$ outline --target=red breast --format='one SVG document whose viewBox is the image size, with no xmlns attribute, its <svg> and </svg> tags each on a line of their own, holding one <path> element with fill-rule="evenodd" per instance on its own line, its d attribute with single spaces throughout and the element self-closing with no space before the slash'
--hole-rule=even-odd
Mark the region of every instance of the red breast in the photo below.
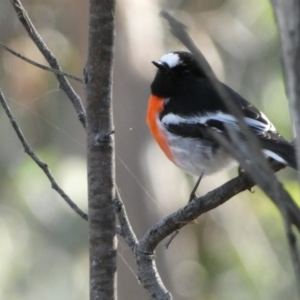
<svg viewBox="0 0 300 300">
<path fill-rule="evenodd" d="M 158 97 L 153 95 L 151 95 L 149 99 L 147 115 L 147 123 L 150 129 L 150 131 L 153 136 L 167 157 L 172 161 L 173 161 L 173 156 L 171 151 L 169 147 L 167 139 L 165 135 L 162 131 L 158 123 L 159 121 L 159 115 L 163 108 L 165 98 Z"/>
</svg>

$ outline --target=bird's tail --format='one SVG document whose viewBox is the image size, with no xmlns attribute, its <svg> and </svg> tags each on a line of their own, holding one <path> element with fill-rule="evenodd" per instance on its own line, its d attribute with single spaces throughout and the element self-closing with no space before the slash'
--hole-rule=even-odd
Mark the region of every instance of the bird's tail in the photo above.
<svg viewBox="0 0 300 300">
<path fill-rule="evenodd" d="M 297 160 L 296 153 L 294 145 L 285 141 L 275 141 L 271 139 L 270 140 L 266 140 L 262 141 L 262 148 L 265 154 L 275 160 L 282 163 L 287 165 L 296 170 L 297 170 Z"/>
</svg>

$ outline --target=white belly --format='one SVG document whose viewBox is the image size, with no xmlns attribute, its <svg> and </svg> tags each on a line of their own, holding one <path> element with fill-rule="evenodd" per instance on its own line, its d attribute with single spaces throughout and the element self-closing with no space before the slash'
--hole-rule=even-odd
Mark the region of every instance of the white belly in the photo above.
<svg viewBox="0 0 300 300">
<path fill-rule="evenodd" d="M 170 145 L 170 149 L 173 155 L 174 163 L 181 169 L 187 173 L 198 176 L 203 173 L 205 175 L 209 175 L 220 171 L 223 169 L 236 165 L 237 163 L 228 152 L 221 147 L 216 148 L 218 149 L 213 149 L 210 144 L 205 144 L 198 139 L 183 137 L 170 133 L 163 129 L 166 136 Z"/>
</svg>

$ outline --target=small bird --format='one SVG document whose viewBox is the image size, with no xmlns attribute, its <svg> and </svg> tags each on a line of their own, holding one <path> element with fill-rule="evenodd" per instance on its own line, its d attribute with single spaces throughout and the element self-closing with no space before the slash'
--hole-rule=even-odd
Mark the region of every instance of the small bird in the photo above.
<svg viewBox="0 0 300 300">
<path fill-rule="evenodd" d="M 147 114 L 147 123 L 154 138 L 167 157 L 178 167 L 188 174 L 199 176 L 199 183 L 203 175 L 210 175 L 218 172 L 236 163 L 234 159 L 209 133 L 209 128 L 227 136 L 225 124 L 229 124 L 241 132 L 237 119 L 232 115 L 202 68 L 191 53 L 180 51 L 175 51 L 163 55 L 160 60 L 152 62 L 158 69 L 153 82 L 152 82 Z M 236 92 L 226 85 L 220 82 L 220 84 L 229 97 L 240 109 L 244 116 L 244 121 L 259 140 L 262 150 L 266 157 L 296 169 L 296 154 L 293 145 L 284 139 L 276 130 L 274 126 L 266 116 Z"/>
</svg>

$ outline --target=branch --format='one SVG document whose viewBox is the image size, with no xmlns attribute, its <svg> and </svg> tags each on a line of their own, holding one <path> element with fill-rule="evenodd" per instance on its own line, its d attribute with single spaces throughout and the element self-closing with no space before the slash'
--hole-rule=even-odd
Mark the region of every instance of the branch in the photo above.
<svg viewBox="0 0 300 300">
<path fill-rule="evenodd" d="M 160 14 L 161 17 L 165 18 L 168 22 L 170 26 L 170 31 L 174 36 L 176 38 L 195 56 L 202 67 L 205 73 L 211 78 L 217 79 L 215 74 L 212 69 L 210 65 L 202 53 L 198 48 L 187 32 L 187 26 L 182 23 L 172 16 L 166 11 L 162 10 Z"/>
<path fill-rule="evenodd" d="M 151 295 L 151 299 L 159 299 L 168 300 L 173 298 L 167 291 L 162 282 L 157 272 L 154 255 L 154 252 L 159 243 L 170 234 L 186 225 L 204 213 L 209 211 L 217 207 L 244 190 L 249 189 L 254 185 L 246 176 L 240 176 L 231 180 L 213 191 L 209 192 L 204 196 L 196 199 L 190 202 L 185 206 L 176 212 L 165 217 L 149 229 L 137 245 L 135 253 L 138 266 L 138 276 L 145 289 L 147 289 Z"/>
<path fill-rule="evenodd" d="M 65 201 L 71 208 L 74 211 L 81 217 L 85 220 L 89 220 L 87 214 L 82 211 L 69 197 L 62 189 L 58 184 L 52 174 L 47 164 L 40 160 L 38 156 L 37 156 L 29 145 L 24 136 L 8 105 L 6 100 L 1 90 L 0 91 L 0 102 L 3 107 L 5 112 L 9 119 L 17 135 L 22 144 L 25 151 L 33 160 L 43 171 L 48 178 L 50 182 L 53 189 L 57 191 L 57 192 Z"/>
<path fill-rule="evenodd" d="M 75 80 L 79 82 L 84 83 L 83 79 L 80 78 L 68 73 L 54 69 L 38 63 L 25 57 L 19 53 L 13 50 L 1 42 L 0 41 L 0 46 L 2 47 L 9 52 L 19 58 L 41 69 L 57 74 L 62 75 L 71 79 Z"/>
<path fill-rule="evenodd" d="M 61 71 L 60 65 L 55 57 L 47 46 L 44 42 L 36 29 L 32 23 L 22 4 L 20 0 L 11 0 L 12 5 L 15 10 L 20 21 L 24 27 L 27 32 L 29 36 L 38 48 L 49 64 L 52 68 Z M 60 87 L 65 93 L 72 103 L 77 113 L 78 118 L 85 128 L 86 120 L 85 111 L 80 98 L 78 94 L 77 94 L 64 76 L 65 75 L 56 74 L 57 80 L 59 81 Z"/>
<path fill-rule="evenodd" d="M 295 143 L 297 150 L 297 165 L 300 166 L 300 157 L 299 153 L 300 149 L 300 90 L 299 86 L 300 76 L 300 5 L 299 1 L 283 0 L 271 0 L 278 28 L 281 43 L 283 63 L 283 66 L 285 74 L 285 84 L 287 93 L 289 100 L 290 111 L 294 126 L 294 133 L 296 137 Z M 297 249 L 295 239 L 292 231 L 289 227 L 287 233 L 290 243 L 290 251 L 292 256 L 294 256 L 294 261 L 298 259 L 294 253 Z M 300 279 L 298 275 L 297 280 L 298 293 L 300 294 Z M 300 273 L 300 268 L 299 263 L 293 268 L 297 268 L 296 273 Z M 300 176 L 298 172 L 298 181 L 300 180 Z"/>
<path fill-rule="evenodd" d="M 299 85 L 300 79 L 300 2 L 291 0 L 273 0 L 271 1 L 273 8 L 281 42 L 283 66 L 285 74 L 285 85 L 289 101 L 290 111 L 294 126 L 294 135 L 296 136 L 297 156 L 297 165 L 300 166 L 300 157 L 299 153 L 300 149 L 300 89 Z"/>
<path fill-rule="evenodd" d="M 250 189 L 254 186 L 253 182 L 245 175 L 240 175 L 205 195 L 192 201 L 176 212 L 165 217 L 153 226 L 147 232 L 139 242 L 136 248 L 136 253 L 139 270 L 138 276 L 139 276 L 141 282 L 150 293 L 152 295 L 152 299 L 172 299 L 171 296 L 164 294 L 165 289 L 157 272 L 155 264 L 154 252 L 159 243 L 161 242 L 172 233 L 177 230 L 188 224 L 203 214 L 211 210 L 216 208 L 229 200 L 233 197 L 242 192 Z M 154 279 L 147 274 L 145 274 L 145 270 L 150 270 L 155 273 Z M 293 234 L 289 238 L 295 241 Z M 278 164 L 273 167 L 280 169 Z M 289 213 L 293 214 L 292 208 Z M 299 218 L 298 220 L 298 227 L 299 225 Z"/>
<path fill-rule="evenodd" d="M 161 241 L 173 232 L 181 228 L 205 213 L 216 208 L 238 194 L 253 187 L 254 185 L 245 175 L 241 175 L 233 179 L 232 179 L 214 190 L 201 197 L 197 198 L 190 202 L 185 206 L 174 213 L 167 216 L 162 219 L 149 230 L 140 241 L 139 248 L 144 250 L 146 252 L 153 252 Z"/>
<path fill-rule="evenodd" d="M 124 204 L 121 198 L 118 190 L 116 190 L 116 196 L 114 200 L 114 204 L 116 209 L 116 211 L 120 225 L 118 234 L 123 237 L 127 244 L 134 253 L 135 249 L 135 248 L 138 242 L 138 241 L 134 232 L 132 228 L 128 217 L 126 211 Z"/>
</svg>

